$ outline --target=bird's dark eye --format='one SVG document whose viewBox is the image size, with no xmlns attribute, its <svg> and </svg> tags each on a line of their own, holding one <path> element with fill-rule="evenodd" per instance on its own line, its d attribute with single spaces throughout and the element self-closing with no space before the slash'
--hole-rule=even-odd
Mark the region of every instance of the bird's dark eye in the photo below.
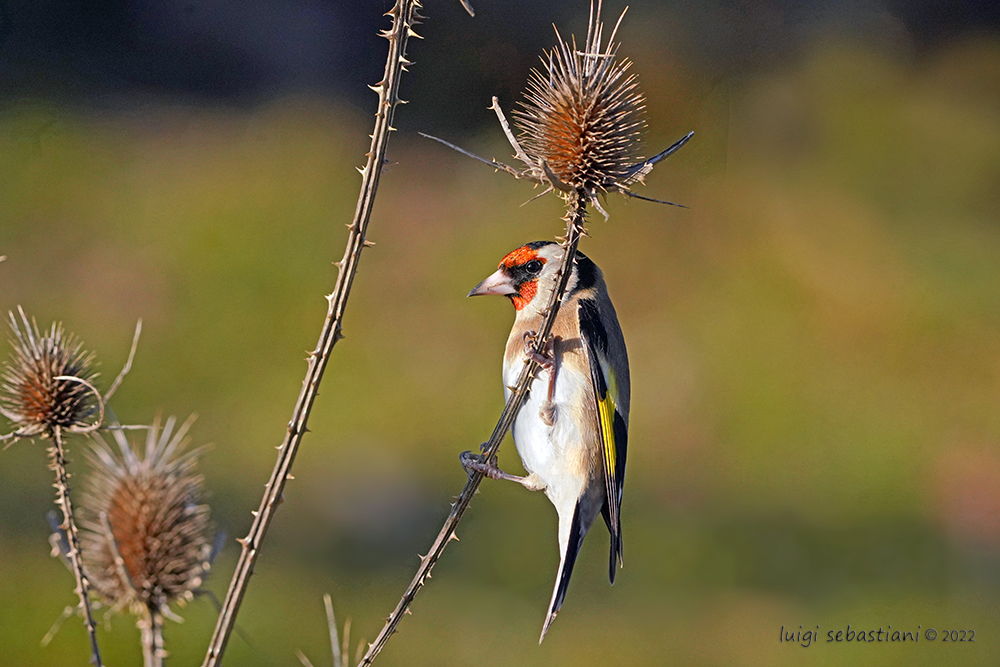
<svg viewBox="0 0 1000 667">
<path fill-rule="evenodd" d="M 524 265 L 526 271 L 531 274 L 539 274 L 543 266 L 542 262 L 536 259 L 528 262 Z"/>
</svg>

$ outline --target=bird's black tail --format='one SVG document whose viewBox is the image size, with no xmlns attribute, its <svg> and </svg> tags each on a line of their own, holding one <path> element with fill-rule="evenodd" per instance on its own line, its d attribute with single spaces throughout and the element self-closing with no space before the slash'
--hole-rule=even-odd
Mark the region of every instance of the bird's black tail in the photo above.
<svg viewBox="0 0 1000 667">
<path fill-rule="evenodd" d="M 565 552 L 562 556 L 558 576 L 547 616 L 541 632 L 539 643 L 543 640 L 551 624 L 560 610 L 566 595 L 570 579 L 582 542 L 587 530 L 583 525 L 579 502 L 574 512 L 568 541 Z"/>
<path fill-rule="evenodd" d="M 623 543 L 620 519 L 617 526 L 613 526 L 611 520 L 606 502 L 601 512 L 609 531 L 610 537 L 609 579 L 611 586 L 615 583 L 618 566 L 623 563 Z"/>
</svg>

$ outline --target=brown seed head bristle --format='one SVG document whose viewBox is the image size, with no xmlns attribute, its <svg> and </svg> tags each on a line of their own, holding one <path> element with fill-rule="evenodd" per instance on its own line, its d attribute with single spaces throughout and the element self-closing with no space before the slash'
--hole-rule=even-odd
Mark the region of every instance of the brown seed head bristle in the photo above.
<svg viewBox="0 0 1000 667">
<path fill-rule="evenodd" d="M 209 556 L 211 549 L 209 507 L 201 503 L 203 495 L 203 478 L 197 471 L 198 450 L 183 452 L 191 419 L 173 433 L 175 419 L 169 418 L 161 431 L 158 421 L 148 430 L 145 454 L 138 456 L 121 431 L 114 432 L 119 451 L 115 452 L 98 435 L 89 457 L 93 469 L 86 494 L 82 497 L 82 552 L 84 565 L 95 590 L 117 609 L 128 605 L 136 615 L 151 609 L 163 609 L 173 601 L 183 602 L 191 597 L 210 567 Z"/>
<path fill-rule="evenodd" d="M 87 420 L 98 412 L 97 398 L 91 386 L 96 375 L 93 353 L 85 351 L 81 342 L 71 333 L 67 334 L 61 324 L 53 323 L 45 335 L 41 334 L 35 321 L 30 321 L 19 308 L 20 323 L 13 313 L 9 313 L 9 323 L 12 330 L 10 341 L 13 349 L 0 374 L 0 412 L 16 425 L 19 436 L 49 435 L 58 427 L 67 430 L 87 426 Z"/>
<path fill-rule="evenodd" d="M 514 112 L 520 132 L 520 141 L 526 153 L 540 167 L 544 161 L 553 173 L 575 190 L 583 190 L 589 195 L 605 192 L 626 179 L 629 168 L 642 160 L 640 153 L 645 122 L 644 115 L 645 103 L 635 75 L 626 73 L 632 63 L 627 59 L 616 60 L 618 46 L 614 41 L 614 31 L 606 47 L 602 47 L 602 24 L 599 19 L 600 7 L 598 2 L 597 11 L 592 13 L 584 51 L 577 50 L 575 38 L 568 43 L 559 36 L 557 46 L 543 58 L 544 70 L 532 69 L 524 100 Z"/>
</svg>

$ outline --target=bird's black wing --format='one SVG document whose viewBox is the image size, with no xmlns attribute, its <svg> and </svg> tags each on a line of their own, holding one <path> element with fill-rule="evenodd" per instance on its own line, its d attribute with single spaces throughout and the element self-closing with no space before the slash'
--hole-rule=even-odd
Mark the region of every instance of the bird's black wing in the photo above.
<svg viewBox="0 0 1000 667">
<path fill-rule="evenodd" d="M 619 388 L 620 369 L 616 370 L 614 361 L 609 353 L 608 331 L 601 320 L 597 300 L 584 298 L 579 300 L 578 311 L 580 331 L 588 359 L 597 410 L 604 478 L 606 487 L 606 506 L 602 509 L 611 535 L 611 561 L 609 571 L 609 579 L 614 582 L 617 561 L 621 559 L 622 549 L 620 511 L 624 481 L 627 444 L 627 419 L 620 407 L 623 403 Z M 626 367 L 624 374 L 626 384 L 628 381 Z"/>
</svg>

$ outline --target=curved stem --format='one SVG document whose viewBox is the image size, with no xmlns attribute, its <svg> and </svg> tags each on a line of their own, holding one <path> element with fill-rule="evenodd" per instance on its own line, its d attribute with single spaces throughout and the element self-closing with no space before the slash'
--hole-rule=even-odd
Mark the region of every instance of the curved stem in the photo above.
<svg viewBox="0 0 1000 667">
<path fill-rule="evenodd" d="M 264 539 L 282 497 L 282 493 L 303 436 L 307 429 L 307 421 L 332 349 L 342 335 L 342 320 L 362 250 L 372 244 L 365 239 L 382 167 L 386 161 L 386 147 L 396 105 L 400 102 L 398 95 L 401 74 L 409 63 L 405 57 L 407 41 L 418 21 L 419 0 L 398 0 L 388 13 L 392 18 L 392 28 L 379 34 L 390 41 L 383 80 L 371 88 L 380 96 L 368 159 L 362 171 L 362 184 L 343 259 L 337 263 L 339 274 L 333 291 L 327 298 L 329 306 L 316 349 L 310 354 L 307 372 L 272 473 L 247 536 L 240 540 L 242 550 L 203 663 L 203 667 L 214 667 L 220 663 L 231 633 Z"/>
<path fill-rule="evenodd" d="M 437 537 L 426 555 L 421 557 L 421 562 L 416 573 L 393 612 L 389 615 L 383 628 L 369 648 L 358 667 L 370 666 L 384 647 L 424 583 L 449 542 L 456 538 L 455 532 L 483 478 L 482 472 L 472 472 L 464 488 L 457 498 Z M 563 300 L 571 271 L 569 267 L 575 259 L 578 243 L 584 231 L 584 222 L 586 214 L 586 197 L 573 191 L 568 198 L 570 210 L 567 214 L 567 230 L 563 248 L 563 255 L 557 276 L 557 283 L 549 301 L 544 322 L 535 340 L 535 353 L 542 354 Z M 485 457 L 488 462 L 496 455 L 507 432 L 513 423 L 529 391 L 530 384 L 540 365 L 530 355 L 524 365 L 514 389 L 485 447 Z"/>
<path fill-rule="evenodd" d="M 82 566 L 78 536 L 70 497 L 69 476 L 66 471 L 66 458 L 62 440 L 62 427 L 56 426 L 51 434 L 53 443 L 49 449 L 50 467 L 55 473 L 56 503 L 63 512 L 63 522 L 60 527 L 65 531 L 69 542 L 68 558 L 76 581 L 76 592 L 80 599 L 80 605 L 91 646 L 91 663 L 97 667 L 103 667 L 97 641 L 95 624 L 89 598 L 89 582 Z"/>
</svg>

